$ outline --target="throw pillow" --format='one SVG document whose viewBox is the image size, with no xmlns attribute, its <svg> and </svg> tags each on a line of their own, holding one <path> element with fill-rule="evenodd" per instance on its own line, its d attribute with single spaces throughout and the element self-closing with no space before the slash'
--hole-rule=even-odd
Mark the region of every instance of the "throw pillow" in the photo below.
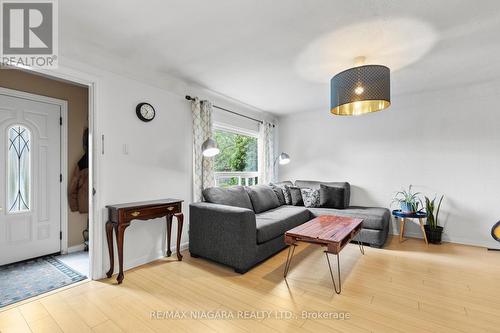
<svg viewBox="0 0 500 333">
<path fill-rule="evenodd" d="M 278 198 L 280 205 L 285 205 L 286 203 L 285 197 L 282 189 L 274 184 L 271 183 L 269 184 L 275 193 Z"/>
<path fill-rule="evenodd" d="M 254 212 L 259 213 L 272 209 L 279 207 L 280 205 L 279 199 L 277 197 L 271 186 L 265 185 L 255 185 L 251 186 L 244 187 L 248 194 L 252 203 Z"/>
<path fill-rule="evenodd" d="M 320 206 L 326 208 L 345 209 L 345 199 L 344 201 L 345 193 L 345 188 L 329 186 L 321 184 L 320 187 Z"/>
<path fill-rule="evenodd" d="M 290 192 L 291 200 L 291 204 L 294 206 L 303 206 L 304 204 L 300 188 L 298 187 L 285 185 L 289 191 Z"/>
<path fill-rule="evenodd" d="M 287 185 L 277 184 L 272 184 L 277 187 L 282 191 L 286 206 L 287 205 L 291 205 L 291 197 L 290 192 L 287 187 Z"/>
<path fill-rule="evenodd" d="M 302 188 L 301 189 L 301 193 L 305 207 L 312 208 L 321 206 L 320 205 L 320 194 L 318 189 Z"/>
<path fill-rule="evenodd" d="M 226 188 L 215 187 L 205 188 L 202 192 L 205 201 L 212 203 L 225 205 L 239 207 L 248 209 L 253 210 L 253 206 L 249 196 L 243 186 L 235 186 Z"/>
</svg>

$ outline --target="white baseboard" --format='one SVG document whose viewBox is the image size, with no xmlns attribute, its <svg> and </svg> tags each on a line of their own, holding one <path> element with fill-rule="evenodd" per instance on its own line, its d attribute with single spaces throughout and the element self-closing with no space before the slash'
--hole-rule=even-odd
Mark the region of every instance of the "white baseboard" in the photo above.
<svg viewBox="0 0 500 333">
<path fill-rule="evenodd" d="M 85 249 L 85 244 L 80 244 L 78 245 L 73 246 L 69 247 L 68 247 L 67 251 L 68 255 L 70 253 L 82 251 Z"/>
<path fill-rule="evenodd" d="M 483 247 L 487 247 L 479 242 L 464 238 L 458 238 L 453 236 L 451 237 L 445 233 L 443 233 L 442 238 L 443 242 L 459 244 L 472 246 Z M 414 238 L 423 239 L 423 237 L 422 233 L 414 232 L 412 232 L 405 230 L 405 235 L 404 233 L 405 238 Z M 399 236 L 399 231 L 394 231 L 392 234 L 396 236 Z"/>
<path fill-rule="evenodd" d="M 124 257 L 124 270 L 128 270 L 148 263 L 165 257 L 165 253 L 161 250 L 146 256 L 130 259 L 128 260 Z M 189 246 L 189 242 L 184 242 L 186 243 L 181 243 L 181 251 L 187 250 Z M 172 257 L 176 259 L 176 246 L 171 249 L 172 253 Z M 115 262 L 115 268 L 113 274 L 117 274 L 119 269 L 118 265 L 116 260 Z"/>
</svg>

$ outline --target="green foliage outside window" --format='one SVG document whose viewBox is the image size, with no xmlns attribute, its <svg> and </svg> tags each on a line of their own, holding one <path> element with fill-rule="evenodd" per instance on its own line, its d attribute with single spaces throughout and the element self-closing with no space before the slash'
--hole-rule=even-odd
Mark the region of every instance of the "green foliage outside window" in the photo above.
<svg viewBox="0 0 500 333">
<path fill-rule="evenodd" d="M 221 152 L 215 157 L 215 164 L 214 166 L 215 172 L 256 172 L 258 163 L 258 148 L 257 138 L 253 137 L 220 130 L 215 130 L 214 138 Z M 237 185 L 239 180 L 235 177 L 225 180 L 221 186 Z"/>
</svg>

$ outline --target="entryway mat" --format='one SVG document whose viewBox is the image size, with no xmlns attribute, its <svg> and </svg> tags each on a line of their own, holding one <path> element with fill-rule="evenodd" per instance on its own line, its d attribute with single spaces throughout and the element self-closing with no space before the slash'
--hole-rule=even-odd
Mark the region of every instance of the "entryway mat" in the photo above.
<svg viewBox="0 0 500 333">
<path fill-rule="evenodd" d="M 52 256 L 47 256 L 17 263 L 0 266 L 0 308 L 65 286 L 84 280 L 86 277 L 67 266 Z"/>
</svg>

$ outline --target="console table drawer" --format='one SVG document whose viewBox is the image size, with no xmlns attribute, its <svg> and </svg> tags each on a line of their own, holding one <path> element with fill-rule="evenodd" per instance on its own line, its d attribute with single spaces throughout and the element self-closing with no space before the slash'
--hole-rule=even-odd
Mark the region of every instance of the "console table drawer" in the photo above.
<svg viewBox="0 0 500 333">
<path fill-rule="evenodd" d="M 139 210 L 135 209 L 125 211 L 124 213 L 126 219 L 151 219 L 165 216 L 165 211 L 172 214 L 181 213 L 181 208 L 180 204 L 170 204 L 172 205 L 161 206 L 157 206 L 149 208 L 144 208 Z"/>
</svg>

